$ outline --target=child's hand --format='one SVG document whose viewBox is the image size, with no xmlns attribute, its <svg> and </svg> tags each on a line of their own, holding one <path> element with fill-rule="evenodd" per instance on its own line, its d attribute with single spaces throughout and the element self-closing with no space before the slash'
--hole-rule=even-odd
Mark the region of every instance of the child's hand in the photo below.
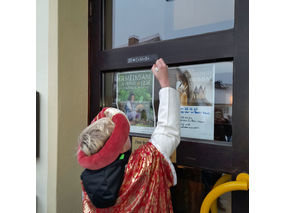
<svg viewBox="0 0 284 213">
<path fill-rule="evenodd" d="M 155 77 L 156 77 L 160 84 L 161 88 L 168 87 L 169 87 L 170 83 L 169 85 L 168 72 L 168 67 L 165 63 L 162 58 L 161 58 L 156 61 L 156 62 L 152 67 L 152 71 Z"/>
</svg>

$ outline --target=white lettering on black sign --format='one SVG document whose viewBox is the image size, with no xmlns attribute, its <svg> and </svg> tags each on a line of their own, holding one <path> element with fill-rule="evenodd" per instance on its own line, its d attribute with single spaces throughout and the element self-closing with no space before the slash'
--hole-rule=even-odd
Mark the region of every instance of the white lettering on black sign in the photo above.
<svg viewBox="0 0 284 213">
<path fill-rule="evenodd" d="M 143 63 L 151 61 L 154 61 L 158 59 L 158 56 L 156 55 L 147 55 L 145 56 L 141 56 L 131 57 L 127 59 L 127 63 Z"/>
</svg>

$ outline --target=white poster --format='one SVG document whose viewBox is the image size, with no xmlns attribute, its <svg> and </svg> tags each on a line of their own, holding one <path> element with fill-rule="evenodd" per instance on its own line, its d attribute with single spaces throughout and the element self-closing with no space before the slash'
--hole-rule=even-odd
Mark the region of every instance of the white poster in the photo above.
<svg viewBox="0 0 284 213">
<path fill-rule="evenodd" d="M 181 137 L 194 138 L 199 139 L 214 140 L 214 100 L 215 88 L 214 84 L 215 80 L 215 64 L 206 64 L 202 65 L 186 66 L 176 68 L 172 71 L 177 75 L 173 76 L 171 80 L 176 79 L 176 88 L 180 95 L 181 109 L 180 107 L 181 125 Z"/>
<path fill-rule="evenodd" d="M 117 74 L 117 90 L 116 100 L 117 108 L 124 111 L 130 122 L 130 132 L 137 133 L 152 134 L 156 125 L 155 114 L 153 104 L 154 91 L 153 87 L 154 83 L 154 77 L 151 71 L 145 70 L 146 71 L 125 72 Z"/>
</svg>

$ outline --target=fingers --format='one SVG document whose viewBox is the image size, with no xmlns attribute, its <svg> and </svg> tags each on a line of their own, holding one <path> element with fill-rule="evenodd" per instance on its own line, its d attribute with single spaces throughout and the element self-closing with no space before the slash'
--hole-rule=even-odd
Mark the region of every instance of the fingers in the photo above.
<svg viewBox="0 0 284 213">
<path fill-rule="evenodd" d="M 152 71 L 155 77 L 156 77 L 160 84 L 161 88 L 167 87 L 169 86 L 168 71 L 168 67 L 162 58 L 159 59 L 155 61 L 157 62 L 152 66 Z M 158 67 L 158 71 L 157 69 Z"/>
<path fill-rule="evenodd" d="M 167 66 L 163 59 L 161 58 L 157 60 L 157 63 L 162 67 L 163 67 Z"/>
<path fill-rule="evenodd" d="M 166 67 L 167 66 L 163 59 L 161 58 L 157 60 L 156 61 L 156 65 L 159 67 Z"/>
<path fill-rule="evenodd" d="M 159 68 L 160 68 L 164 65 L 163 64 L 159 58 L 156 62 L 156 66 Z"/>
<path fill-rule="evenodd" d="M 159 59 L 162 64 L 166 66 L 166 64 L 162 58 Z"/>
<path fill-rule="evenodd" d="M 157 67 L 156 63 L 155 65 L 154 63 L 151 69 L 153 74 L 156 76 L 157 73 L 155 69 Z"/>
<path fill-rule="evenodd" d="M 159 74 L 160 75 L 159 73 L 162 73 L 167 72 L 168 68 L 168 67 L 162 58 L 161 58 L 157 60 L 156 59 L 155 65 L 154 63 L 151 69 L 153 73 L 157 78 Z M 158 72 L 157 70 L 158 67 Z"/>
<path fill-rule="evenodd" d="M 156 64 L 153 64 L 152 69 L 151 67 L 152 71 L 154 71 L 157 66 Z"/>
<path fill-rule="evenodd" d="M 154 75 L 157 77 L 161 75 L 163 74 L 161 73 L 167 73 L 168 69 L 168 66 L 167 65 L 161 57 L 160 59 L 156 60 L 155 65 L 154 63 L 151 69 Z M 158 67 L 158 71 L 157 69 Z"/>
</svg>

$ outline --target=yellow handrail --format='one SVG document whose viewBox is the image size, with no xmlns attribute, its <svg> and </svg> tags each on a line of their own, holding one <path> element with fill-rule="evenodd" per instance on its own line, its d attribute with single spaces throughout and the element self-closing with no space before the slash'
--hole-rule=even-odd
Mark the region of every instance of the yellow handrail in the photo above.
<svg viewBox="0 0 284 213">
<path fill-rule="evenodd" d="M 209 210 L 213 202 L 220 196 L 225 193 L 232 191 L 241 190 L 245 190 L 246 192 L 249 188 L 249 175 L 245 173 L 242 173 L 237 176 L 236 181 L 231 181 L 217 186 L 211 190 L 205 198 L 202 204 L 201 208 L 200 213 L 209 213 Z M 217 184 L 216 182 L 215 186 Z"/>
<path fill-rule="evenodd" d="M 232 179 L 232 175 L 226 174 L 224 175 L 218 179 L 214 186 L 212 187 L 214 188 L 222 184 L 231 180 Z M 217 203 L 217 199 L 215 199 L 212 204 L 210 208 L 211 212 L 212 213 L 218 213 Z"/>
</svg>

